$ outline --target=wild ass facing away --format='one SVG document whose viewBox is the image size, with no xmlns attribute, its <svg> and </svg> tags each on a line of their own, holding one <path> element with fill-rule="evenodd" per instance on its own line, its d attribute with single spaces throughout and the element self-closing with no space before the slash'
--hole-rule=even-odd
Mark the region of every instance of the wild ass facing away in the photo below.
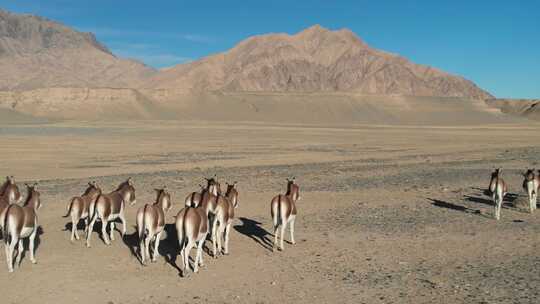
<svg viewBox="0 0 540 304">
<path fill-rule="evenodd" d="M 278 228 L 281 227 L 280 234 L 280 245 L 277 249 L 284 250 L 284 234 L 287 224 L 290 224 L 290 231 L 291 243 L 295 245 L 294 230 L 295 219 L 297 214 L 296 203 L 300 198 L 299 186 L 295 182 L 294 176 L 291 180 L 287 179 L 287 191 L 285 195 L 280 194 L 274 197 L 271 202 L 271 215 L 273 220 L 274 234 L 274 239 L 273 250 L 274 252 L 278 242 Z"/>
<path fill-rule="evenodd" d="M 223 254 L 228 255 L 229 253 L 229 235 L 232 222 L 234 218 L 234 212 L 238 205 L 238 193 L 236 187 L 237 181 L 232 184 L 227 184 L 227 190 L 225 196 L 219 195 L 218 194 L 215 215 L 215 220 L 212 229 L 212 239 L 217 241 L 217 248 L 213 244 L 213 254 L 216 258 L 223 250 Z M 224 243 L 224 249 L 222 246 L 222 238 Z"/>
<path fill-rule="evenodd" d="M 215 176 L 209 179 L 207 178 L 204 179 L 208 182 L 206 188 L 199 184 L 200 189 L 201 187 L 201 192 L 193 192 L 186 196 L 185 201 L 185 205 L 188 206 L 195 207 L 199 205 L 201 203 L 203 194 L 206 191 L 216 196 L 220 193 L 221 193 L 221 187 L 219 183 L 217 182 L 216 175 L 213 175 Z"/>
<path fill-rule="evenodd" d="M 5 245 L 6 258 L 9 272 L 13 272 L 13 262 L 15 247 L 18 246 L 15 265 L 19 266 L 21 261 L 23 250 L 24 250 L 23 239 L 29 238 L 29 243 L 30 259 L 32 263 L 36 263 L 34 248 L 35 248 L 35 238 L 37 234 L 38 223 L 37 210 L 41 208 L 40 194 L 36 189 L 36 184 L 31 186 L 27 185 L 28 193 L 26 201 L 22 207 L 16 204 L 12 204 L 8 206 L 5 213 L 3 237 Z"/>
<path fill-rule="evenodd" d="M 209 230 L 209 219 L 208 219 L 211 209 L 215 209 L 216 197 L 206 191 L 203 191 L 203 198 L 201 202 L 198 206 L 194 207 L 187 206 L 178 213 L 176 217 L 176 227 L 183 268 L 182 269 L 182 276 L 186 276 L 188 274 L 189 266 L 189 257 L 191 250 L 194 246 L 197 246 L 197 251 L 193 266 L 193 270 L 196 274 L 198 271 L 198 267 L 204 265 L 202 254 L 203 245 Z"/>
<path fill-rule="evenodd" d="M 491 175 L 490 185 L 489 186 L 489 190 L 492 194 L 492 198 L 495 204 L 495 212 L 494 216 L 496 220 L 500 219 L 501 210 L 504 198 L 507 193 L 507 185 L 501 176 L 502 168 L 497 168 Z"/>
<path fill-rule="evenodd" d="M 93 205 L 90 205 L 90 221 L 87 233 L 87 239 L 86 243 L 87 247 L 90 247 L 90 241 L 94 224 L 97 219 L 101 220 L 102 224 L 102 236 L 104 241 L 108 246 L 112 243 L 109 241 L 114 239 L 114 231 L 115 225 L 114 220 L 119 219 L 122 223 L 122 238 L 126 232 L 125 208 L 126 203 L 133 205 L 136 203 L 135 190 L 130 177 L 126 181 L 119 185 L 117 189 L 111 193 L 99 195 Z M 110 222 L 110 239 L 108 238 L 106 229 Z"/>
<path fill-rule="evenodd" d="M 144 265 L 147 256 L 153 262 L 157 261 L 156 256 L 158 252 L 159 244 L 165 225 L 165 213 L 171 209 L 172 204 L 170 195 L 166 187 L 159 189 L 155 189 L 157 196 L 155 203 L 151 205 L 147 204 L 138 210 L 136 218 L 137 228 L 139 238 L 140 246 L 141 263 Z M 152 240 L 154 240 L 154 247 L 153 254 L 151 257 L 149 248 Z"/>
<path fill-rule="evenodd" d="M 537 207 L 537 199 L 538 193 L 540 186 L 540 170 L 538 171 L 538 175 L 535 175 L 534 169 L 529 169 L 522 175 L 524 176 L 523 187 L 527 193 L 529 202 L 529 211 L 532 213 Z"/>
<path fill-rule="evenodd" d="M 77 226 L 80 220 L 84 218 L 85 226 L 85 234 L 88 230 L 90 214 L 90 206 L 94 204 L 98 196 L 101 195 L 102 191 L 95 181 L 88 183 L 88 187 L 85 191 L 81 196 L 73 197 L 69 203 L 67 214 L 62 217 L 66 217 L 71 216 L 71 220 L 72 224 L 71 239 L 72 243 L 75 239 L 79 240 L 79 236 L 77 230 Z"/>
<path fill-rule="evenodd" d="M 0 231 L 2 231 L 4 223 L 4 217 L 7 207 L 11 204 L 20 202 L 22 200 L 22 196 L 20 193 L 19 189 L 14 180 L 14 176 L 7 176 L 5 181 L 0 187 Z"/>
</svg>

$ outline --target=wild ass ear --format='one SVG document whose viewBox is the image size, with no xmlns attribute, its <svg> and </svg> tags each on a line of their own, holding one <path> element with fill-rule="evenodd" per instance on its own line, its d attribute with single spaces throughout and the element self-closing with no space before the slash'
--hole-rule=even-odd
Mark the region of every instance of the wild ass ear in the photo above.
<svg viewBox="0 0 540 304">
<path fill-rule="evenodd" d="M 128 185 L 133 186 L 132 178 L 130 176 L 127 180 Z"/>
</svg>

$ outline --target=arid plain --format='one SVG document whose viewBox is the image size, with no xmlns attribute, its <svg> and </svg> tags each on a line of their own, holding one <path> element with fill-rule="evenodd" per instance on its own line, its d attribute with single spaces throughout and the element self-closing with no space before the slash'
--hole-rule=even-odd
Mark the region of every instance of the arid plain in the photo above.
<svg viewBox="0 0 540 304">
<path fill-rule="evenodd" d="M 329 126 L 271 124 L 143 121 L 124 123 L 98 122 L 86 123 L 12 124 L 0 126 L 0 173 L 14 175 L 20 185 L 27 181 L 38 181 L 44 207 L 39 212 L 41 231 L 37 253 L 38 264 L 32 265 L 26 256 L 15 274 L 0 270 L 1 303 L 385 303 L 536 303 L 540 290 L 540 213 L 530 214 L 522 210 L 524 197 L 520 172 L 528 167 L 539 167 L 538 123 L 526 122 L 469 126 L 373 126 L 363 125 Z M 197 188 L 204 178 L 216 174 L 221 182 L 238 181 L 240 204 L 231 234 L 231 254 L 215 260 L 205 253 L 206 267 L 186 279 L 179 276 L 178 246 L 173 224 L 166 226 L 167 235 L 161 244 L 159 261 L 144 268 L 133 254 L 136 249 L 135 213 L 138 208 L 154 199 L 153 188 L 165 185 L 171 190 L 174 207 L 167 215 L 167 223 L 171 224 L 186 195 Z M 88 181 L 95 180 L 108 193 L 129 175 L 134 179 L 138 204 L 127 208 L 128 234 L 107 247 L 99 238 L 95 228 L 92 248 L 86 248 L 83 241 L 69 242 L 69 219 L 63 217 L 70 198 L 81 193 Z M 285 178 L 296 176 L 303 198 L 298 202 L 297 245 L 286 244 L 283 252 L 271 252 L 272 233 L 269 203 L 272 196 L 285 190 Z M 490 198 L 484 194 L 493 166 L 501 166 L 510 187 L 500 222 L 491 218 L 493 206 Z"/>
</svg>

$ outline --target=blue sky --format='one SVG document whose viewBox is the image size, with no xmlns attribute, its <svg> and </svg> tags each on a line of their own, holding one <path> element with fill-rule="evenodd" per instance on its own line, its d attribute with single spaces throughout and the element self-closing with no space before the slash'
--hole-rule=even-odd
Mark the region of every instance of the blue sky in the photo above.
<svg viewBox="0 0 540 304">
<path fill-rule="evenodd" d="M 36 14 L 56 20 L 83 31 L 91 31 L 115 53 L 121 56 L 135 58 L 155 67 L 164 67 L 196 59 L 229 49 L 243 39 L 252 35 L 273 32 L 295 33 L 316 23 L 331 29 L 349 28 L 369 44 L 374 47 L 402 55 L 417 63 L 427 64 L 464 77 L 471 80 L 498 97 L 531 98 L 540 98 L 540 0 L 496 1 L 477 0 L 431 1 L 384 0 L 376 1 L 233 1 L 149 1 L 105 0 L 81 1 L 71 0 L 29 1 L 25 0 L 9 1 L 0 0 L 0 7 L 14 12 Z"/>
</svg>

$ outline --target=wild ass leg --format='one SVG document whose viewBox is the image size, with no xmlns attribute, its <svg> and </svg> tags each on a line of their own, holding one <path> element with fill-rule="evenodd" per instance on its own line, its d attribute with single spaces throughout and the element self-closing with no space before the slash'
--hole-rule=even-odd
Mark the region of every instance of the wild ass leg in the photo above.
<svg viewBox="0 0 540 304">
<path fill-rule="evenodd" d="M 97 218 L 97 215 L 95 215 L 90 221 L 89 225 L 87 226 L 86 239 L 86 246 L 88 247 L 92 246 L 90 245 L 91 233 L 92 235 L 94 225 Z"/>
<path fill-rule="evenodd" d="M 146 241 L 146 237 L 143 233 L 143 235 L 139 241 L 140 252 L 141 258 L 141 262 L 144 266 L 145 262 L 145 257 L 146 247 L 145 245 Z"/>
<path fill-rule="evenodd" d="M 199 268 L 199 266 L 202 262 L 202 250 L 204 242 L 204 238 L 198 242 L 197 243 L 196 256 L 194 266 L 194 272 L 197 273 Z"/>
<path fill-rule="evenodd" d="M 113 241 L 115 240 L 114 235 L 115 225 L 114 221 L 111 221 L 110 224 L 110 240 Z"/>
<path fill-rule="evenodd" d="M 125 215 L 123 210 L 122 210 L 119 216 L 119 218 L 122 224 L 122 237 L 123 239 L 125 235 L 127 230 L 126 225 Z"/>
<path fill-rule="evenodd" d="M 274 241 L 272 251 L 275 251 L 276 248 L 278 243 L 278 232 L 279 226 L 277 225 L 275 226 L 274 227 Z"/>
<path fill-rule="evenodd" d="M 37 226 L 29 237 L 29 247 L 30 259 L 33 264 L 36 264 L 37 262 L 35 258 L 35 241 L 37 233 Z"/>
<path fill-rule="evenodd" d="M 11 237 L 11 241 L 8 243 L 6 243 L 6 257 L 8 265 L 8 270 L 9 272 L 13 272 L 13 257 L 15 246 L 18 242 L 19 239 L 15 236 L 12 235 Z"/>
<path fill-rule="evenodd" d="M 70 241 L 73 242 L 76 237 L 77 241 L 79 238 L 77 234 L 77 227 L 78 219 L 76 215 L 72 215 L 72 230 L 71 237 Z"/>
<path fill-rule="evenodd" d="M 107 228 L 108 224 L 109 223 L 105 220 L 107 219 L 102 219 L 102 236 L 104 241 L 106 245 L 111 245 L 111 243 L 108 236 L 106 228 Z"/>
<path fill-rule="evenodd" d="M 23 239 L 19 239 L 18 244 L 17 254 L 15 263 L 15 267 L 19 267 L 21 262 L 22 256 L 23 250 L 24 252 Z"/>
<path fill-rule="evenodd" d="M 280 233 L 280 250 L 284 250 L 284 234 L 286 229 L 287 223 L 287 222 L 288 221 L 284 220 L 281 226 Z"/>
<path fill-rule="evenodd" d="M 290 232 L 291 244 L 296 244 L 294 236 L 295 219 L 295 215 L 294 217 L 293 215 L 290 221 Z"/>
<path fill-rule="evenodd" d="M 152 262 L 156 262 L 157 260 L 157 256 L 159 253 L 159 245 L 160 241 L 163 231 L 161 231 L 155 236 L 154 247 Z"/>
<path fill-rule="evenodd" d="M 231 224 L 231 222 L 229 222 L 225 228 L 224 237 L 224 254 L 227 255 L 229 254 L 229 235 Z"/>
<path fill-rule="evenodd" d="M 218 255 L 222 253 L 223 248 L 222 243 L 223 236 L 225 228 L 224 223 L 219 222 L 218 225 L 216 239 L 217 237 L 217 251 Z"/>
<path fill-rule="evenodd" d="M 145 254 L 147 258 L 147 259 L 151 260 L 150 249 L 151 238 L 150 233 L 149 233 L 145 235 L 144 240 L 144 246 Z"/>
<path fill-rule="evenodd" d="M 192 248 L 193 248 L 195 244 L 194 243 L 191 239 L 189 239 L 184 250 L 184 266 L 183 275 L 186 276 L 188 275 L 189 269 L 190 268 L 189 261 L 190 252 Z"/>
<path fill-rule="evenodd" d="M 213 249 L 213 257 L 216 258 L 218 254 L 217 249 L 216 243 L 217 233 L 218 224 L 217 223 L 217 216 L 213 216 L 212 225 L 212 231 L 211 238 Z"/>
</svg>

